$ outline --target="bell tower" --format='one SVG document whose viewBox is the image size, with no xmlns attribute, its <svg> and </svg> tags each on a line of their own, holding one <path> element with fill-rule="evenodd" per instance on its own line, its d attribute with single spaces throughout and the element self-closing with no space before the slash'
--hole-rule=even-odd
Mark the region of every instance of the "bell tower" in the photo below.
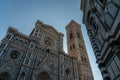
<svg viewBox="0 0 120 80">
<path fill-rule="evenodd" d="M 85 45 L 82 34 L 81 30 L 81 26 L 73 20 L 66 26 L 67 41 L 68 54 L 69 56 L 74 58 L 76 59 L 77 67 L 78 74 L 79 80 L 94 80 L 93 77 L 93 76 L 90 65 L 87 53 L 85 46 Z"/>
</svg>

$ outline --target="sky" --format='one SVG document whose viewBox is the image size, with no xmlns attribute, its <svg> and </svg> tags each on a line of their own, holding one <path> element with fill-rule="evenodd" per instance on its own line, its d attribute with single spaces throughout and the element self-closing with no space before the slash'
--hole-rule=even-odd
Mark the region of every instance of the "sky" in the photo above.
<svg viewBox="0 0 120 80">
<path fill-rule="evenodd" d="M 85 41 L 86 47 L 88 54 L 92 70 L 94 76 L 94 80 L 103 80 L 99 68 L 98 70 L 98 65 L 96 64 L 96 60 L 90 43 L 85 26 L 82 22 L 82 13 L 80 9 L 80 0 L 0 0 L 0 40 L 2 40 L 2 39 L 5 35 L 9 26 L 11 26 L 19 30 L 19 32 L 21 32 L 29 36 L 29 35 L 34 27 L 35 27 L 35 22 L 38 20 L 42 21 L 43 23 L 48 24 L 54 27 L 58 32 L 62 32 L 64 35 L 64 50 L 67 54 L 67 48 L 66 43 L 67 45 L 66 38 L 66 33 L 65 26 L 72 20 L 74 20 L 81 25 L 81 27 L 83 35 Z"/>
</svg>

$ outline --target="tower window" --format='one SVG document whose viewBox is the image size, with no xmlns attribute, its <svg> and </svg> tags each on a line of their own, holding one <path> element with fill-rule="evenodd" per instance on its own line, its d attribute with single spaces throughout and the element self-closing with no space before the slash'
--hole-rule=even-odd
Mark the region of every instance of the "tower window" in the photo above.
<svg viewBox="0 0 120 80">
<path fill-rule="evenodd" d="M 70 34 L 70 39 L 72 39 L 73 38 L 73 34 L 71 32 Z"/>
<path fill-rule="evenodd" d="M 77 34 L 78 38 L 80 38 L 80 34 L 78 32 Z"/>
<path fill-rule="evenodd" d="M 85 56 L 84 59 L 85 64 L 87 61 Z"/>
<path fill-rule="evenodd" d="M 73 43 L 73 47 L 75 50 L 75 45 Z"/>
<path fill-rule="evenodd" d="M 49 74 L 47 72 L 43 71 L 44 72 L 39 73 L 36 78 L 35 80 L 51 80 Z"/>
<path fill-rule="evenodd" d="M 70 46 L 70 50 L 72 50 L 72 46 Z"/>
<path fill-rule="evenodd" d="M 20 76 L 20 80 L 25 80 L 25 72 L 22 72 Z"/>
<path fill-rule="evenodd" d="M 82 57 L 81 55 L 81 60 L 84 61 L 83 55 Z"/>
<path fill-rule="evenodd" d="M 81 48 L 81 45 L 79 43 L 79 48 Z"/>
</svg>

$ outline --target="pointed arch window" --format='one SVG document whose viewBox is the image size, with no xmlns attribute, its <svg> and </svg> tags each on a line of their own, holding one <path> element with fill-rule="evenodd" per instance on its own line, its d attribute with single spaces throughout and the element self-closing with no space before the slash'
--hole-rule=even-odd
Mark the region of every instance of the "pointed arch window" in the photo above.
<svg viewBox="0 0 120 80">
<path fill-rule="evenodd" d="M 81 55 L 81 60 L 84 61 L 83 55 L 82 57 Z"/>
<path fill-rule="evenodd" d="M 79 43 L 79 48 L 81 48 L 81 45 Z"/>
<path fill-rule="evenodd" d="M 49 74 L 48 73 L 43 71 L 44 72 L 39 73 L 36 78 L 36 80 L 51 80 Z"/>
<path fill-rule="evenodd" d="M 77 35 L 79 39 L 81 38 L 80 33 L 77 32 Z"/>
<path fill-rule="evenodd" d="M 70 69 L 66 69 L 65 72 L 64 76 L 64 80 L 72 80 L 72 77 Z"/>
<path fill-rule="evenodd" d="M 18 80 L 25 80 L 25 72 L 22 72 L 20 76 L 20 79 Z"/>
<path fill-rule="evenodd" d="M 73 34 L 71 32 L 70 34 L 70 39 L 72 39 L 73 38 Z"/>
<path fill-rule="evenodd" d="M 70 50 L 72 50 L 72 46 L 70 46 Z"/>
<path fill-rule="evenodd" d="M 75 50 L 75 45 L 73 43 L 73 47 Z"/>
</svg>

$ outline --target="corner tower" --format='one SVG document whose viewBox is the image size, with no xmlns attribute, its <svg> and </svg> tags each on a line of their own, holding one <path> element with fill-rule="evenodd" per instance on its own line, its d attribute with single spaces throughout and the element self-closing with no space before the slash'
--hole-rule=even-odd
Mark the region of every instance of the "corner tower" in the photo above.
<svg viewBox="0 0 120 80">
<path fill-rule="evenodd" d="M 87 53 L 85 46 L 85 45 L 82 34 L 81 30 L 81 26 L 73 20 L 66 26 L 67 40 L 68 55 L 71 57 L 72 57 L 76 59 L 77 66 L 76 66 L 77 68 L 79 80 L 89 80 L 87 79 L 91 80 L 95 80 L 93 78 L 93 76 L 90 65 Z"/>
</svg>

